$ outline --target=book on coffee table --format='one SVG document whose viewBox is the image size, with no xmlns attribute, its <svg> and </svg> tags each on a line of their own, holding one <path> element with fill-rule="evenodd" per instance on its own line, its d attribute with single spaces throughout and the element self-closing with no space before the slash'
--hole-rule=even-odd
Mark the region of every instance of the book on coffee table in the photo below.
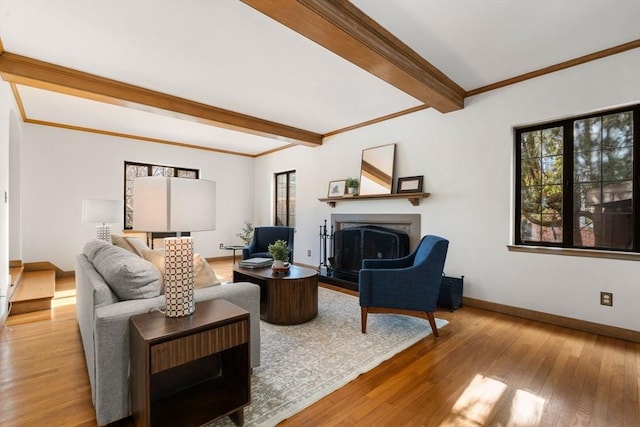
<svg viewBox="0 0 640 427">
<path fill-rule="evenodd" d="M 255 257 L 257 258 L 252 258 L 239 261 L 238 265 L 241 267 L 250 268 L 263 268 L 271 266 L 273 263 L 273 259 L 267 258 Z"/>
</svg>

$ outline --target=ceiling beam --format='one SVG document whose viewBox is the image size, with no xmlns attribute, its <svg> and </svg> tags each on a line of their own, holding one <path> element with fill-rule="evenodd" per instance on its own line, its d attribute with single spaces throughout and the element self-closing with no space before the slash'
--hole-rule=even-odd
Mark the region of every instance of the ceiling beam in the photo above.
<svg viewBox="0 0 640 427">
<path fill-rule="evenodd" d="M 322 135 L 304 130 L 215 107 L 113 80 L 52 64 L 4 51 L 0 55 L 0 75 L 7 82 L 33 87 L 148 112 L 248 133 L 291 143 L 313 146 L 322 145 Z"/>
<path fill-rule="evenodd" d="M 463 109 L 465 90 L 459 86 L 418 54 L 347 0 L 241 0 L 246 4 L 358 66 L 417 99 L 443 113 Z"/>
</svg>

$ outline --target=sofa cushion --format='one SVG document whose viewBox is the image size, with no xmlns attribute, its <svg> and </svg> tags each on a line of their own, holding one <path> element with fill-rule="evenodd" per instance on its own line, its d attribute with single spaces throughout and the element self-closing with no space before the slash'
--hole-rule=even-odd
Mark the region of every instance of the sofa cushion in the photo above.
<svg viewBox="0 0 640 427">
<path fill-rule="evenodd" d="M 142 257 L 143 255 L 143 251 L 149 249 L 146 243 L 142 240 L 136 237 L 132 237 L 115 235 L 111 235 L 112 241 L 113 244 L 124 249 L 126 249 L 135 254 Z"/>
<path fill-rule="evenodd" d="M 193 257 L 194 265 L 194 274 L 195 278 L 194 283 L 194 288 L 199 288 L 220 285 L 220 282 L 215 273 L 206 260 L 201 254 L 195 253 Z M 143 257 L 155 265 L 164 277 L 165 270 L 164 250 L 149 250 L 151 249 L 143 251 Z"/>
<path fill-rule="evenodd" d="M 153 264 L 129 251 L 101 240 L 92 240 L 85 245 L 84 253 L 120 300 L 152 298 L 161 294 L 163 282 L 162 274 Z"/>
</svg>

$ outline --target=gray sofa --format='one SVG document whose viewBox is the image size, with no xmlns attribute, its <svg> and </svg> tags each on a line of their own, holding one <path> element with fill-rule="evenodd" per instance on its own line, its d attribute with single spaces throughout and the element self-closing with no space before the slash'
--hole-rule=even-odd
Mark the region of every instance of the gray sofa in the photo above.
<svg viewBox="0 0 640 427">
<path fill-rule="evenodd" d="M 76 259 L 75 267 L 77 300 L 77 317 L 85 354 L 89 376 L 93 403 L 96 411 L 97 424 L 101 426 L 131 415 L 129 375 L 129 316 L 164 307 L 164 295 L 149 298 L 120 301 L 85 254 L 79 254 Z M 260 290 L 258 286 L 247 282 L 237 282 L 195 289 L 195 302 L 219 298 L 223 298 L 247 310 L 250 314 L 251 348 L 251 367 L 257 367 L 260 363 L 260 334 L 259 311 Z"/>
</svg>

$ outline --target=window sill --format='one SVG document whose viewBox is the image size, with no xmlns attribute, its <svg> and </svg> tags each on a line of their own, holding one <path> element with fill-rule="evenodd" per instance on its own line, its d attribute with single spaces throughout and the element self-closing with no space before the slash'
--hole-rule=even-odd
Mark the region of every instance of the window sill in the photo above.
<svg viewBox="0 0 640 427">
<path fill-rule="evenodd" d="M 583 249 L 564 248 L 517 245 L 507 245 L 508 251 L 544 254 L 572 256 L 598 258 L 623 260 L 640 261 L 640 253 L 635 253 L 616 251 L 607 251 Z"/>
</svg>

